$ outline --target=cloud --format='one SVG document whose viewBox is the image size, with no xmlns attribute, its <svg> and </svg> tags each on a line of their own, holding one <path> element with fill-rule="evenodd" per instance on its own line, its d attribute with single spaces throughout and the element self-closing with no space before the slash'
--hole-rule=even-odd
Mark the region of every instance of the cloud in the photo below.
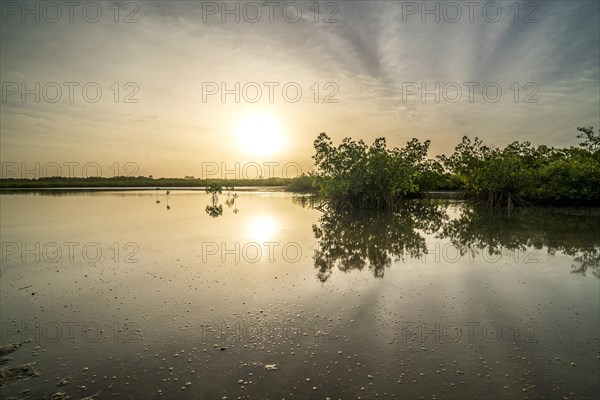
<svg viewBox="0 0 600 400">
<path fill-rule="evenodd" d="M 221 22 L 221 15 L 203 15 L 202 2 L 138 2 L 137 24 L 114 23 L 110 17 L 94 24 L 78 19 L 72 23 L 24 23 L 10 21 L 1 25 L 2 43 L 0 62 L 3 82 L 97 82 L 104 91 L 99 103 L 60 101 L 56 104 L 23 102 L 15 95 L 2 106 L 2 157 L 40 157 L 51 141 L 62 141 L 71 152 L 91 152 L 90 148 L 102 148 L 110 137 L 111 151 L 126 153 L 158 154 L 165 149 L 180 153 L 181 172 L 196 161 L 193 154 L 210 151 L 233 159 L 231 127 L 239 116 L 252 111 L 271 112 L 285 121 L 293 146 L 284 156 L 309 165 L 311 144 L 318 132 L 326 131 L 337 139 L 347 135 L 371 141 L 377 136 L 388 135 L 390 145 L 402 145 L 407 137 L 431 138 L 433 151 L 449 152 L 464 133 L 478 135 L 499 145 L 518 139 L 558 146 L 576 144 L 575 126 L 599 125 L 599 3 L 585 1 L 519 2 L 516 23 L 513 2 L 482 2 L 471 23 L 464 8 L 462 18 L 453 24 L 442 18 L 437 24 L 429 14 L 424 24 L 420 14 L 407 13 L 407 3 L 422 7 L 423 2 L 365 1 L 336 2 L 336 7 L 321 3 L 317 15 L 312 2 L 281 2 L 270 22 L 264 8 L 261 20 L 253 24 L 245 20 Z M 225 82 L 228 88 L 251 82 L 279 82 L 274 103 L 267 100 L 267 90 L 257 104 L 212 96 L 209 101 L 202 101 L 203 82 Z M 406 83 L 426 84 L 427 90 L 453 82 L 462 87 L 464 97 L 454 103 L 443 97 L 437 103 L 432 93 L 422 101 L 420 93 L 405 97 Z M 291 81 L 302 86 L 303 100 L 291 104 L 282 98 L 281 87 Z M 491 81 L 503 89 L 500 102 L 487 102 L 480 88 Z M 496 23 L 487 22 L 480 10 L 489 5 L 502 7 L 502 18 Z M 138 85 L 137 104 L 123 103 L 128 81 Z M 286 20 L 280 10 L 289 5 L 290 13 L 297 4 L 303 15 L 296 23 Z M 337 84 L 336 103 L 323 104 L 327 81 Z M 471 103 L 464 82 L 480 82 Z M 42 122 L 35 125 L 17 116 L 22 114 Z M 338 23 L 322 22 L 328 15 Z M 528 95 L 538 103 L 523 102 Z M 538 22 L 523 23 L 527 16 Z M 115 98 L 115 81 L 119 90 L 117 102 Z M 76 133 L 78 140 L 68 139 Z"/>
</svg>

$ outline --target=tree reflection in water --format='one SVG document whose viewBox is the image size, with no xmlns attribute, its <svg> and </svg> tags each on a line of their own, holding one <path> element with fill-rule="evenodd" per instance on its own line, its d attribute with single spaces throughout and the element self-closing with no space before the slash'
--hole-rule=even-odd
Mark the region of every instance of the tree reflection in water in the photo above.
<svg viewBox="0 0 600 400">
<path fill-rule="evenodd" d="M 600 211 L 596 209 L 581 209 L 534 207 L 516 209 L 511 212 L 479 208 L 463 202 L 427 200 L 415 200 L 406 202 L 394 212 L 351 212 L 327 211 L 322 214 L 317 224 L 313 225 L 314 236 L 319 242 L 314 254 L 314 263 L 318 273 L 318 279 L 325 283 L 335 267 L 342 271 L 371 269 L 375 277 L 383 277 L 386 268 L 396 261 L 409 257 L 416 258 L 427 254 L 427 244 L 425 235 L 433 235 L 436 239 L 448 241 L 458 248 L 461 254 L 486 252 L 491 255 L 500 255 L 502 251 L 521 251 L 546 248 L 549 254 L 561 253 L 573 258 L 572 273 L 585 275 L 589 269 L 595 277 L 600 278 Z M 304 207 L 313 205 L 310 199 L 304 198 L 296 202 Z"/>
<path fill-rule="evenodd" d="M 463 203 L 459 205 L 461 217 L 448 221 L 444 226 L 438 237 L 450 239 L 453 244 L 464 252 L 468 249 L 486 251 L 491 255 L 500 255 L 503 249 L 521 251 L 546 248 L 549 254 L 554 255 L 558 252 L 573 258 L 572 273 L 585 275 L 589 268 L 594 276 L 600 278 L 600 209 L 559 208 L 541 207 L 517 208 L 510 213 L 492 210 L 484 207 L 474 207 Z"/>
<path fill-rule="evenodd" d="M 319 270 L 318 277 L 323 283 L 327 280 L 334 266 L 343 271 L 368 268 L 377 277 L 382 277 L 386 268 L 391 265 L 392 259 L 398 260 L 406 256 L 417 257 L 427 253 L 427 245 L 422 233 L 426 234 L 438 231 L 447 217 L 443 205 L 418 201 L 420 202 L 407 202 L 395 212 L 379 212 L 373 211 L 353 212 L 349 211 L 327 212 L 321 216 L 317 225 L 313 225 L 313 233 L 320 243 L 314 254 L 315 267 Z"/>
<path fill-rule="evenodd" d="M 210 194 L 210 204 L 206 206 L 205 211 L 207 214 L 213 218 L 217 218 L 223 214 L 223 206 L 219 204 L 219 200 L 218 195 L 222 193 L 223 188 L 218 185 L 212 185 L 205 189 L 206 193 Z M 229 208 L 234 207 L 233 211 L 236 215 L 239 211 L 236 205 L 236 199 L 238 198 L 238 194 L 232 192 L 234 189 L 234 187 L 225 187 L 225 190 L 227 190 L 227 198 L 225 202 Z"/>
</svg>

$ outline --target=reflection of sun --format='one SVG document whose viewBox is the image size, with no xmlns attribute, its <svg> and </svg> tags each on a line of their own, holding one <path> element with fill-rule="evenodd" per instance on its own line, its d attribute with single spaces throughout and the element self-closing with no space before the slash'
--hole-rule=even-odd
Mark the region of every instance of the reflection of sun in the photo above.
<svg viewBox="0 0 600 400">
<path fill-rule="evenodd" d="M 282 149 L 284 142 L 284 137 L 281 128 L 276 120 L 269 116 L 265 115 L 253 115 L 242 120 L 239 124 L 237 130 L 237 135 L 243 151 L 256 156 L 269 155 L 276 153 Z"/>
<path fill-rule="evenodd" d="M 260 216 L 253 219 L 250 223 L 249 228 L 250 234 L 253 240 L 257 242 L 262 243 L 270 240 L 276 232 L 278 227 L 276 221 L 272 217 L 266 216 Z"/>
</svg>

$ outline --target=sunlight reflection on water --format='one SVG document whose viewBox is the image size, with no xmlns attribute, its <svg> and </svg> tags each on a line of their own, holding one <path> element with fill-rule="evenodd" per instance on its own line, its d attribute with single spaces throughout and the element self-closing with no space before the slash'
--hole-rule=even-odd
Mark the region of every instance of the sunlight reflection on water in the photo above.
<svg viewBox="0 0 600 400">
<path fill-rule="evenodd" d="M 252 219 L 249 224 L 249 231 L 252 239 L 259 243 L 262 243 L 273 239 L 279 228 L 278 224 L 274 218 L 270 216 L 266 215 L 261 215 Z"/>
</svg>

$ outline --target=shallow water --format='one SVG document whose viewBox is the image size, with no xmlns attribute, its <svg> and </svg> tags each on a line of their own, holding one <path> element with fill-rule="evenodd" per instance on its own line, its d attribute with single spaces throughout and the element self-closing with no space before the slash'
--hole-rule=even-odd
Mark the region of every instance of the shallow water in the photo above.
<svg viewBox="0 0 600 400">
<path fill-rule="evenodd" d="M 217 199 L 198 191 L 144 191 L 72 191 L 20 192 L 0 195 L 2 258 L 0 290 L 1 302 L 2 344 L 24 343 L 2 367 L 9 368 L 36 361 L 37 376 L 2 385 L 2 397 L 42 398 L 61 391 L 75 399 L 98 394 L 98 398 L 372 398 L 474 398 L 595 398 L 599 390 L 600 210 L 533 208 L 492 213 L 452 200 L 414 200 L 394 214 L 324 213 L 312 207 L 309 198 L 282 192 L 237 192 L 238 198 L 222 193 Z"/>
</svg>

